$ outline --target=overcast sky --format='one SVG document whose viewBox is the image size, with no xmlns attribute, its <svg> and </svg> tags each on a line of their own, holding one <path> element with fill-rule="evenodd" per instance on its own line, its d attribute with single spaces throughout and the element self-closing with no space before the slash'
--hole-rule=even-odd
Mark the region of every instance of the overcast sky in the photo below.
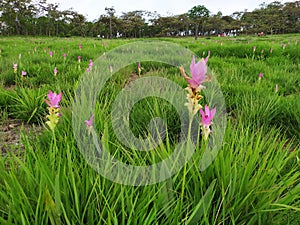
<svg viewBox="0 0 300 225">
<path fill-rule="evenodd" d="M 98 18 L 101 14 L 105 14 L 105 7 L 109 7 L 114 6 L 116 13 L 118 16 L 122 14 L 122 12 L 127 12 L 137 10 L 157 11 L 160 15 L 164 16 L 169 15 L 175 15 L 185 13 L 195 5 L 203 5 L 210 10 L 211 14 L 216 14 L 219 10 L 225 15 L 230 15 L 236 11 L 243 11 L 246 9 L 249 11 L 259 7 L 260 4 L 264 2 L 268 4 L 276 0 L 138 0 L 71 0 L 49 0 L 46 2 L 56 3 L 60 3 L 60 9 L 67 9 L 72 8 L 76 11 L 84 15 L 91 21 Z M 278 0 L 283 3 L 286 2 L 292 2 L 296 0 Z"/>
</svg>

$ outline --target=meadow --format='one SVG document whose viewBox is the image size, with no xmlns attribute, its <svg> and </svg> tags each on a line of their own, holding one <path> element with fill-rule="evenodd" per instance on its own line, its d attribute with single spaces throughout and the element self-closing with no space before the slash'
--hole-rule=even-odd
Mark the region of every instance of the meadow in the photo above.
<svg viewBox="0 0 300 225">
<path fill-rule="evenodd" d="M 79 150 L 72 121 L 73 103 L 75 92 L 81 77 L 89 75 L 87 68 L 100 57 L 116 47 L 142 40 L 138 39 L 115 39 L 23 37 L 0 37 L 0 165 L 0 224 L 221 224 L 300 224 L 300 34 L 257 37 L 247 36 L 236 37 L 186 38 L 158 38 L 154 40 L 175 43 L 194 52 L 197 60 L 210 54 L 207 64 L 220 85 L 225 99 L 227 120 L 223 143 L 214 161 L 203 171 L 199 171 L 199 163 L 207 142 L 201 139 L 196 147 L 196 153 L 180 171 L 167 180 L 154 184 L 143 186 L 122 185 L 111 181 L 97 173 L 87 162 Z M 95 111 L 95 119 L 93 123 L 104 144 L 119 159 L 129 164 L 146 165 L 157 162 L 169 156 L 178 142 L 178 116 L 171 104 L 158 98 L 146 98 L 135 105 L 130 115 L 130 128 L 136 137 L 142 138 L 148 131 L 148 122 L 155 117 L 163 118 L 168 124 L 165 140 L 154 151 L 138 152 L 123 145 L 116 140 L 110 117 L 113 103 L 120 91 L 132 82 L 141 78 L 156 76 L 164 77 L 184 88 L 188 85 L 178 67 L 156 62 L 141 62 L 142 71 L 138 69 L 137 62 L 115 72 L 98 95 Z M 46 102 L 48 90 L 62 94 L 59 122 L 52 131 L 46 123 L 48 111 Z M 8 135 L 14 135 L 18 140 L 10 143 Z M 184 68 L 189 74 L 189 67 Z"/>
</svg>

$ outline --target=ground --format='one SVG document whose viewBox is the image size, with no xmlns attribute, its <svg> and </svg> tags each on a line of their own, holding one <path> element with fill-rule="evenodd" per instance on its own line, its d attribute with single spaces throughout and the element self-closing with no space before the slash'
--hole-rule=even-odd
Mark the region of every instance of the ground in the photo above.
<svg viewBox="0 0 300 225">
<path fill-rule="evenodd" d="M 25 124 L 17 120 L 13 119 L 6 119 L 6 120 L 0 123 L 0 151 L 3 156 L 5 156 L 7 152 L 12 151 L 24 150 L 23 149 L 24 147 L 21 141 L 21 132 L 32 133 L 32 132 L 36 133 L 36 132 L 40 133 L 43 128 L 41 126 Z"/>
</svg>

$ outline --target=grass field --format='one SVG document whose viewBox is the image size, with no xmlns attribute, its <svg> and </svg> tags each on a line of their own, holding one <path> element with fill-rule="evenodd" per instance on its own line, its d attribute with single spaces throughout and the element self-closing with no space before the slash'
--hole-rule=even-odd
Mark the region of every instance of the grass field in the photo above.
<svg viewBox="0 0 300 225">
<path fill-rule="evenodd" d="M 75 38 L 61 39 L 57 38 L 7 37 L 0 37 L 0 126 L 0 151 L 0 224 L 186 224 L 300 224 L 300 51 L 299 34 L 288 35 L 257 37 L 211 38 L 200 38 L 196 41 L 191 38 L 161 38 L 156 40 L 175 43 L 194 52 L 197 60 L 210 54 L 208 65 L 213 75 L 220 84 L 226 102 L 227 122 L 223 144 L 212 164 L 204 171 L 199 171 L 199 164 L 207 142 L 200 140 L 196 147 L 196 153 L 184 168 L 170 178 L 159 183 L 145 186 L 132 186 L 115 183 L 98 174 L 86 161 L 79 150 L 73 130 L 72 117 L 75 92 L 81 77 L 89 75 L 87 71 L 90 61 L 96 62 L 97 58 L 106 54 L 114 48 L 140 40 L 106 40 Z M 184 88 L 188 85 L 181 75 L 179 68 L 156 62 L 141 62 L 142 69 L 140 76 L 137 64 L 131 64 L 115 72 L 99 94 L 96 105 L 94 126 L 104 145 L 120 160 L 128 164 L 143 165 L 153 164 L 169 156 L 178 142 L 178 116 L 171 104 L 158 98 L 146 98 L 136 104 L 130 114 L 130 128 L 136 137 L 143 137 L 148 131 L 148 124 L 153 117 L 160 117 L 167 121 L 166 139 L 153 151 L 140 153 L 123 145 L 116 139 L 110 118 L 113 103 L 120 91 L 132 82 L 141 78 L 157 76 L 167 78 Z M 49 90 L 63 94 L 61 104 L 59 122 L 53 131 L 46 125 L 48 110 L 45 101 Z M 189 67 L 184 68 L 189 73 Z"/>
</svg>

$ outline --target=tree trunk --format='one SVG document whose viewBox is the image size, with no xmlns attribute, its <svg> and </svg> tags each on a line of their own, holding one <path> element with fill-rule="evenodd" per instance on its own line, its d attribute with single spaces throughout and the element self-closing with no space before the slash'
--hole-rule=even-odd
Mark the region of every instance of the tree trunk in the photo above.
<svg viewBox="0 0 300 225">
<path fill-rule="evenodd" d="M 112 39 L 112 20 L 110 16 L 110 39 Z"/>
<path fill-rule="evenodd" d="M 195 40 L 199 39 L 198 38 L 199 26 L 197 23 L 195 33 Z"/>
</svg>

